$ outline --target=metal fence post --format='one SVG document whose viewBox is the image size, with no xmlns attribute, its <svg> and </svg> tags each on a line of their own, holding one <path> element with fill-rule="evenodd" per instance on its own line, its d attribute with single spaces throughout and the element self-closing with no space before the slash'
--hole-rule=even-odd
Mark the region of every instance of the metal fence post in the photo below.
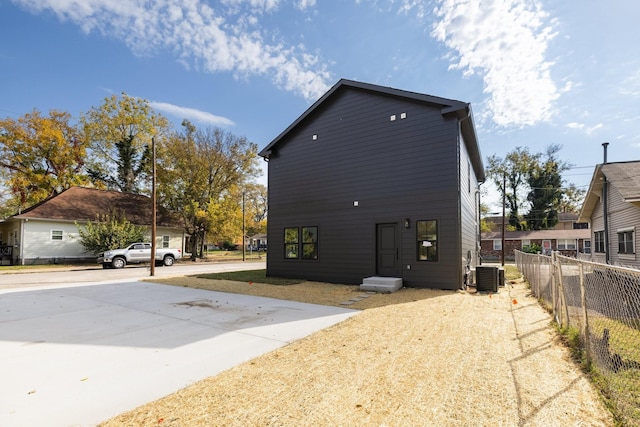
<svg viewBox="0 0 640 427">
<path fill-rule="evenodd" d="M 541 297 L 540 292 L 541 283 L 540 266 L 540 259 L 541 255 L 537 253 L 536 258 L 537 262 L 536 263 L 536 287 L 537 287 L 536 291 L 536 295 L 539 299 L 540 295 Z"/>
<path fill-rule="evenodd" d="M 552 312 L 554 318 L 558 324 L 562 325 L 562 320 L 559 313 L 558 306 L 558 297 L 556 284 L 555 279 L 555 273 L 554 254 L 552 251 L 551 256 L 551 262 L 549 268 L 549 283 L 552 302 Z"/>
<path fill-rule="evenodd" d="M 584 277 L 584 266 L 583 262 L 579 262 L 579 278 L 581 298 L 581 302 L 583 318 L 583 327 L 582 333 L 586 358 L 587 369 L 591 368 L 591 359 L 590 338 L 590 334 L 588 318 L 588 311 L 586 303 L 586 293 Z"/>
<path fill-rule="evenodd" d="M 557 268 L 558 274 L 558 286 L 560 309 L 562 314 L 561 316 L 562 322 L 561 324 L 563 328 L 569 328 L 570 324 L 569 308 L 567 303 L 565 294 L 564 289 L 564 282 L 562 272 L 562 268 L 561 263 L 559 257 L 556 256 L 553 261 L 554 263 L 554 268 Z"/>
</svg>

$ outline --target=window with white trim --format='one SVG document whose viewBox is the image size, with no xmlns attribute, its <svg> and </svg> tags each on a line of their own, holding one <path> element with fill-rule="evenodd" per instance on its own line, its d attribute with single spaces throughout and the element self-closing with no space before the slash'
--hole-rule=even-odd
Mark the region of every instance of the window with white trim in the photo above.
<svg viewBox="0 0 640 427">
<path fill-rule="evenodd" d="M 595 231 L 594 234 L 594 252 L 599 253 L 604 253 L 605 251 L 605 236 L 604 231 Z"/>
<path fill-rule="evenodd" d="M 499 251 L 497 250 L 502 250 L 502 241 L 500 240 L 495 239 L 494 241 L 493 239 L 493 250 Z"/>
<path fill-rule="evenodd" d="M 529 239 L 522 239 L 521 241 L 521 245 L 522 249 L 523 249 L 527 248 L 531 246 L 531 240 Z"/>
<path fill-rule="evenodd" d="M 589 239 L 585 239 L 583 243 L 583 247 L 585 255 L 586 254 L 590 254 L 591 252 L 591 240 Z"/>
<path fill-rule="evenodd" d="M 63 230 L 51 230 L 51 240 L 60 241 L 64 240 L 63 239 Z"/>
<path fill-rule="evenodd" d="M 618 242 L 618 253 L 623 254 L 635 254 L 634 235 L 634 228 L 627 229 L 617 230 Z"/>
<path fill-rule="evenodd" d="M 162 238 L 162 248 L 169 248 L 170 246 L 170 236 L 166 235 L 163 235 Z"/>
<path fill-rule="evenodd" d="M 557 242 L 557 249 L 560 250 L 576 250 L 577 246 L 576 241 L 575 239 L 558 239 Z"/>
</svg>

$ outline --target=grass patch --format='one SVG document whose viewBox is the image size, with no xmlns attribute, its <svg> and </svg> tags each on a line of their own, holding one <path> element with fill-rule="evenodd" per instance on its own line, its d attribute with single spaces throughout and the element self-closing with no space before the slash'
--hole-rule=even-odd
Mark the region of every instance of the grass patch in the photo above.
<svg viewBox="0 0 640 427">
<path fill-rule="evenodd" d="M 88 263 L 84 263 L 54 264 L 41 264 L 19 265 L 14 265 L 0 266 L 0 272 L 19 272 L 25 270 L 40 270 L 59 269 L 61 270 L 70 268 L 85 267 L 89 268 L 99 266 L 95 263 Z"/>
<path fill-rule="evenodd" d="M 515 280 L 521 278 L 522 276 L 520 272 L 516 266 L 514 265 L 505 264 L 504 268 L 505 272 L 505 279 L 510 280 Z"/>
<path fill-rule="evenodd" d="M 261 269 L 259 270 L 252 270 L 228 272 L 204 274 L 194 276 L 199 278 L 217 280 L 227 280 L 251 283 L 251 282 L 285 286 L 288 285 L 292 285 L 301 283 L 305 280 L 297 279 L 292 279 L 266 276 L 266 269 Z"/>
<path fill-rule="evenodd" d="M 241 250 L 230 251 L 220 250 L 216 250 L 214 251 L 208 251 L 205 255 L 205 259 L 212 261 L 238 261 L 243 259 L 243 254 Z M 266 259 L 267 253 L 263 251 L 257 252 L 246 251 L 244 255 L 246 260 L 257 260 L 261 261 Z"/>
<path fill-rule="evenodd" d="M 609 352 L 620 358 L 619 366 L 615 369 L 599 358 L 593 341 L 591 342 L 592 362 L 591 366 L 587 366 L 585 346 L 579 330 L 575 327 L 561 328 L 556 324 L 557 329 L 564 343 L 570 350 L 573 358 L 589 376 L 594 385 L 600 390 L 604 402 L 611 412 L 617 425 L 640 425 L 640 360 L 640 336 L 634 322 L 628 325 L 618 320 L 601 317 L 590 317 L 590 330 L 592 337 L 602 337 L 605 329 L 611 330 L 611 335 Z"/>
</svg>

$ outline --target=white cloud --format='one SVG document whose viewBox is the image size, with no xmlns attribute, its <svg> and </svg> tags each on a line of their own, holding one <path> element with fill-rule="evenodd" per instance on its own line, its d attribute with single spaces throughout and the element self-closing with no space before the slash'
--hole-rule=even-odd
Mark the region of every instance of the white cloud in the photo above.
<svg viewBox="0 0 640 427">
<path fill-rule="evenodd" d="M 306 10 L 306 9 L 314 7 L 316 3 L 316 0 L 298 0 L 296 3 L 296 7 L 301 10 Z"/>
<path fill-rule="evenodd" d="M 152 101 L 148 103 L 153 108 L 182 119 L 189 119 L 189 120 L 221 127 L 229 127 L 235 125 L 233 121 L 224 117 L 214 115 L 208 112 L 203 111 L 186 107 L 177 106 L 172 104 Z"/>
<path fill-rule="evenodd" d="M 550 75 L 550 69 L 553 64 L 545 59 L 545 52 L 550 41 L 555 35 L 547 14 L 537 1 L 513 0 L 438 0 L 438 5 L 434 11 L 437 19 L 430 34 L 451 50 L 451 69 L 461 69 L 465 76 L 481 75 L 484 85 L 484 91 L 489 97 L 486 104 L 491 119 L 499 126 L 519 126 L 530 125 L 549 120 L 552 116 L 555 101 L 559 98 L 559 91 Z"/>
<path fill-rule="evenodd" d="M 635 70 L 633 73 L 625 78 L 620 82 L 619 89 L 620 94 L 625 96 L 636 97 L 640 94 L 640 70 Z"/>
<path fill-rule="evenodd" d="M 596 131 L 604 127 L 605 126 L 601 123 L 598 123 L 598 124 L 586 129 L 586 133 L 589 135 L 590 135 Z"/>
<path fill-rule="evenodd" d="M 85 33 L 95 32 L 121 40 L 137 55 L 148 55 L 160 49 L 174 51 L 177 55 L 176 60 L 185 66 L 207 72 L 231 72 L 240 75 L 259 75 L 269 77 L 280 87 L 303 96 L 309 100 L 315 100 L 329 88 L 330 74 L 317 58 L 305 52 L 303 46 L 289 47 L 277 42 L 267 43 L 255 14 L 272 11 L 278 8 L 279 0 L 226 0 L 222 2 L 227 8 L 220 7 L 215 10 L 202 0 L 161 0 L 153 2 L 141 0 L 12 0 L 35 13 L 51 11 L 64 21 L 70 21 L 81 27 Z M 297 7 L 304 8 L 313 6 L 315 0 L 297 0 Z M 313 57 L 312 62 L 306 57 Z"/>
<path fill-rule="evenodd" d="M 568 127 L 572 129 L 582 129 L 584 128 L 584 124 L 573 122 L 569 123 L 568 122 L 567 127 Z"/>
</svg>

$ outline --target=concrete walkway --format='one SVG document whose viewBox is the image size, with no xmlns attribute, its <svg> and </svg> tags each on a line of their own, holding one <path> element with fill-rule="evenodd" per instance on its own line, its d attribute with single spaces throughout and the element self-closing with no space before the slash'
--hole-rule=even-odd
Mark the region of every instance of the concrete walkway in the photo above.
<svg viewBox="0 0 640 427">
<path fill-rule="evenodd" d="M 235 294 L 222 293 L 135 281 L 117 283 L 96 283 L 80 285 L 53 285 L 46 288 L 0 290 L 0 426 L 90 426 L 145 403 L 166 395 L 206 377 L 215 375 L 236 365 L 339 322 L 357 313 L 353 310 Z"/>
</svg>

